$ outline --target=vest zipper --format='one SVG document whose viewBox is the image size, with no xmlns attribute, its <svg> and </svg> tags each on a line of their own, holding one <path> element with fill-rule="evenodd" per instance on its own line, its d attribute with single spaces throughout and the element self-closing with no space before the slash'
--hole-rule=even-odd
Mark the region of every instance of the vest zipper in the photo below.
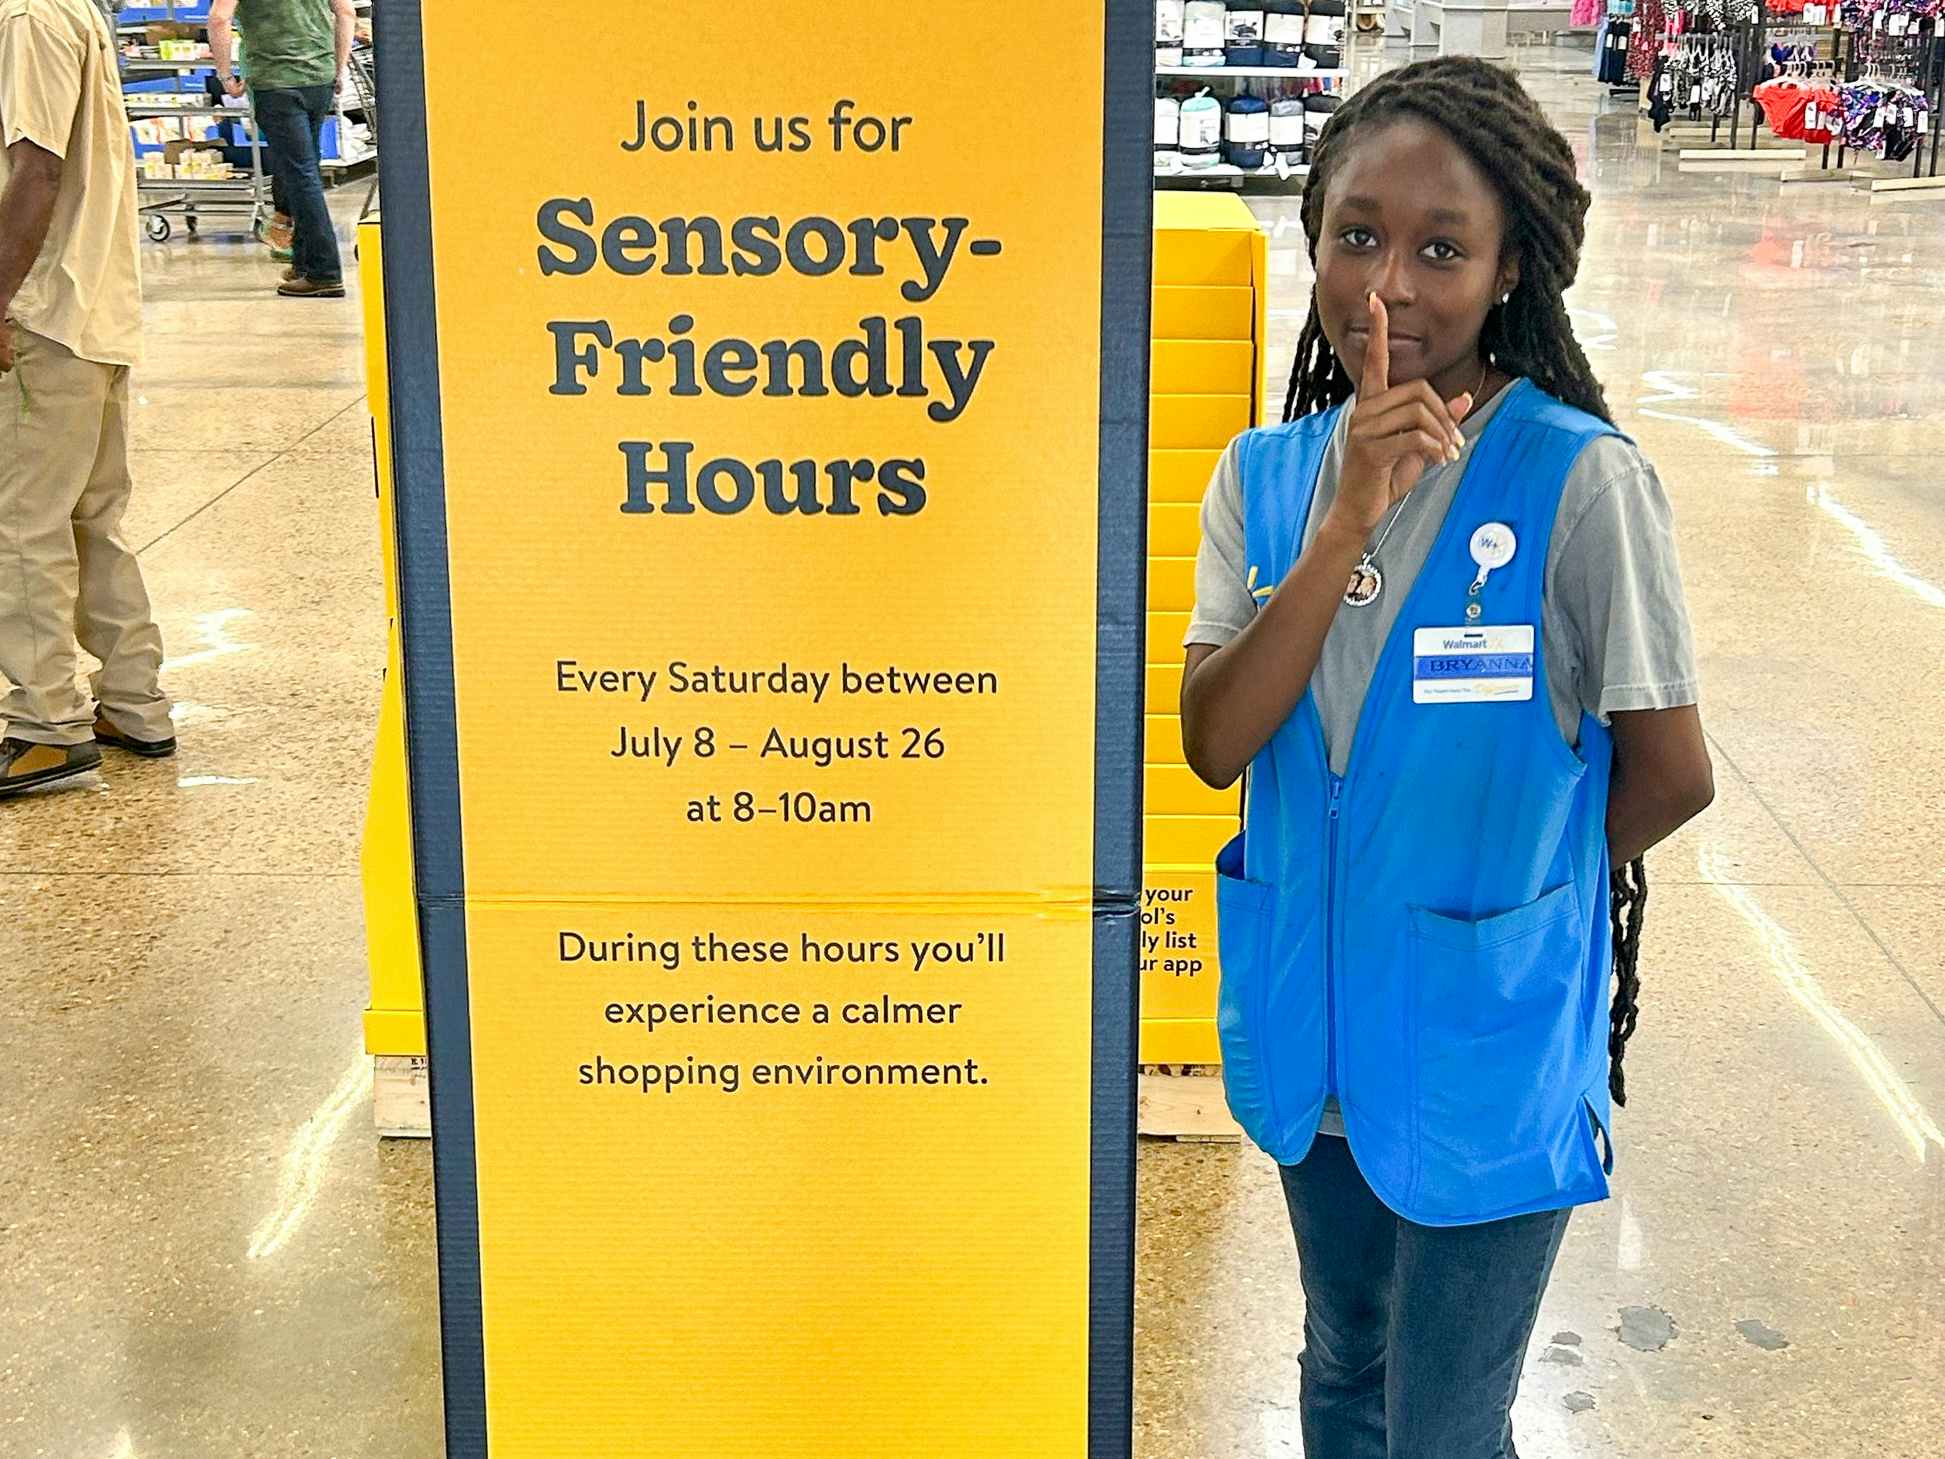
<svg viewBox="0 0 1945 1459">
<path fill-rule="evenodd" d="M 1336 1056 L 1335 973 L 1337 959 L 1336 939 L 1338 838 L 1344 778 L 1332 772 L 1329 777 L 1327 903 L 1325 968 L 1327 1056 L 1327 1093 L 1336 1095 L 1342 1104 L 1342 1092 L 1339 1086 Z"/>
</svg>

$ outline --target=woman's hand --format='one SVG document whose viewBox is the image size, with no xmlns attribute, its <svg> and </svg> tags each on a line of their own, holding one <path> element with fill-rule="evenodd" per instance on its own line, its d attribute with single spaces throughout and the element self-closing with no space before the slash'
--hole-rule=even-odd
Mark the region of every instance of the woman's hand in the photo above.
<svg viewBox="0 0 1945 1459">
<path fill-rule="evenodd" d="M 1375 291 L 1369 296 L 1370 325 L 1363 369 L 1336 495 L 1326 519 L 1338 518 L 1336 525 L 1364 540 L 1433 466 L 1457 460 L 1465 444 L 1458 424 L 1474 404 L 1470 391 L 1446 403 L 1427 381 L 1421 379 L 1393 388 L 1389 384 L 1388 310 Z"/>
</svg>

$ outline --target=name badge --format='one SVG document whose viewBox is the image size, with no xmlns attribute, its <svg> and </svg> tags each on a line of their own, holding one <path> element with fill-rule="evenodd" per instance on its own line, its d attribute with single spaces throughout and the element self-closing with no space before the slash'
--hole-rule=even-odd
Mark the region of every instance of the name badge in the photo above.
<svg viewBox="0 0 1945 1459">
<path fill-rule="evenodd" d="M 1413 702 L 1420 704 L 1529 701 L 1533 696 L 1535 626 L 1530 624 L 1481 627 L 1423 628 L 1414 635 Z"/>
</svg>

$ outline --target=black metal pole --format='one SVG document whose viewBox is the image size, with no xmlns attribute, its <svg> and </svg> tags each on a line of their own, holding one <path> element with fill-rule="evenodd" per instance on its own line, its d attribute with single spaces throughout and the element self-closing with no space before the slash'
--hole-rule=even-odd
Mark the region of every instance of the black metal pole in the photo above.
<svg viewBox="0 0 1945 1459">
<path fill-rule="evenodd" d="M 1847 50 L 1842 47 L 1840 38 L 1840 51 L 1842 58 L 1841 75 L 1846 86 L 1855 79 L 1855 34 L 1847 31 L 1851 43 Z M 1848 113 L 1846 109 L 1840 117 L 1838 136 L 1838 166 L 1841 171 L 1846 166 Z"/>
<path fill-rule="evenodd" d="M 1936 99 L 1926 120 L 1932 135 L 1931 157 L 1929 175 L 1935 178 L 1938 174 L 1941 111 L 1945 111 L 1945 43 L 1935 29 L 1926 64 L 1933 83 L 1933 94 Z"/>
<path fill-rule="evenodd" d="M 1762 110 L 1753 93 L 1758 84 L 1763 58 L 1766 53 L 1767 15 L 1766 5 L 1758 4 L 1745 41 L 1745 69 L 1740 81 L 1748 89 L 1752 115 L 1751 122 L 1750 145 L 1752 150 L 1757 146 L 1758 132 Z"/>
<path fill-rule="evenodd" d="M 1823 127 L 1827 135 L 1822 145 L 1820 170 L 1828 171 L 1830 167 L 1830 143 L 1827 137 L 1831 129 L 1828 119 L 1823 118 Z M 1832 77 L 1836 76 L 1836 59 L 1841 47 L 1841 32 L 1833 32 Z M 1841 127 L 1841 115 L 1838 126 Z"/>
<path fill-rule="evenodd" d="M 1743 54 L 1735 67 L 1735 95 L 1729 98 L 1729 146 L 1734 147 L 1743 135 L 1743 91 L 1749 91 L 1749 109 L 1756 110 L 1756 84 L 1751 79 L 1754 74 L 1749 66 L 1749 37 L 1738 24 L 1737 34 L 1731 43 L 1731 52 L 1740 49 Z"/>
<path fill-rule="evenodd" d="M 1928 42 L 1920 45 L 1917 52 L 1914 79 L 1920 98 L 1928 107 L 1931 89 L 1930 46 Z M 1925 158 L 1925 149 L 1922 140 L 1914 139 L 1913 180 L 1922 177 Z M 1916 126 L 1917 108 L 1913 107 L 1913 126 Z"/>
</svg>

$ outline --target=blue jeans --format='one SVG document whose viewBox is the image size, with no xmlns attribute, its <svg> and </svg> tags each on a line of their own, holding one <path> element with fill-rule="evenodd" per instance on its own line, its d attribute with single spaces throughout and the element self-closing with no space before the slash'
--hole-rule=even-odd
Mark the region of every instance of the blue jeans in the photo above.
<svg viewBox="0 0 1945 1459">
<path fill-rule="evenodd" d="M 257 119 L 294 225 L 293 264 L 300 278 L 333 283 L 342 281 L 342 265 L 334 227 L 327 207 L 319 162 L 321 125 L 334 111 L 334 89 L 329 84 L 291 89 L 257 89 L 253 93 Z"/>
<path fill-rule="evenodd" d="M 1280 1170 L 1297 1244 L 1306 1303 L 1304 1351 L 1301 1358 L 1301 1423 L 1306 1459 L 1516 1459 L 1509 1415 L 1541 1300 L 1571 1214 L 1566 1209 L 1467 1227 L 1429 1228 L 1403 1220 L 1383 1205 L 1367 1184 L 1342 1138 L 1320 1134 L 1303 1162 Z"/>
</svg>

